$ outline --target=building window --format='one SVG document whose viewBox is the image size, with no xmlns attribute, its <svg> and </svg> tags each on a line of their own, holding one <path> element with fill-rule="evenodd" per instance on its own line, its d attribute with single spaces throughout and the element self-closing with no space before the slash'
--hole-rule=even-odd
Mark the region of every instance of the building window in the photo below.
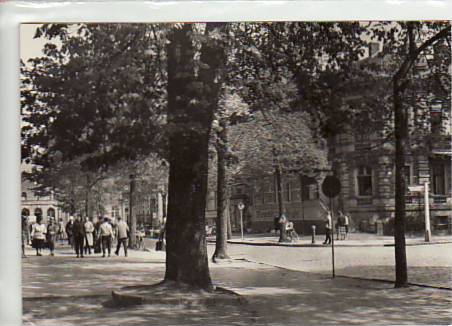
<svg viewBox="0 0 452 326">
<path fill-rule="evenodd" d="M 27 198 L 27 193 L 26 192 L 22 192 L 21 196 L 23 200 L 26 200 Z"/>
<path fill-rule="evenodd" d="M 40 208 L 36 208 L 34 212 L 34 214 L 37 218 L 38 216 L 42 217 L 42 209 Z"/>
<path fill-rule="evenodd" d="M 54 208 L 48 208 L 47 212 L 47 216 L 50 217 L 55 218 L 55 212 Z"/>
<path fill-rule="evenodd" d="M 443 163 L 433 163 L 432 166 L 431 176 L 432 190 L 434 194 L 440 195 L 444 195 L 446 194 L 445 183 L 445 167 Z"/>
<path fill-rule="evenodd" d="M 372 170 L 370 167 L 366 166 L 360 166 L 357 170 L 357 192 L 358 196 L 372 196 L 373 192 L 372 183 Z"/>
</svg>

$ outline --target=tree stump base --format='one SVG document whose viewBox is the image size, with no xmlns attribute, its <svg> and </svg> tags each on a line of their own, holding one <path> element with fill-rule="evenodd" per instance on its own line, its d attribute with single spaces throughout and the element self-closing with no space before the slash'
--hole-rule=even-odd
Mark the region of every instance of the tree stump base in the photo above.
<svg viewBox="0 0 452 326">
<path fill-rule="evenodd" d="M 154 304 L 165 305 L 184 305 L 197 306 L 201 305 L 206 306 L 228 304 L 235 304 L 242 305 L 247 301 L 241 296 L 233 291 L 219 287 L 215 287 L 212 291 L 194 288 L 183 284 L 178 284 L 170 282 L 163 282 L 158 284 L 126 287 L 120 290 L 112 291 L 112 300 L 106 305 L 117 307 L 126 307 L 130 306 Z"/>
</svg>

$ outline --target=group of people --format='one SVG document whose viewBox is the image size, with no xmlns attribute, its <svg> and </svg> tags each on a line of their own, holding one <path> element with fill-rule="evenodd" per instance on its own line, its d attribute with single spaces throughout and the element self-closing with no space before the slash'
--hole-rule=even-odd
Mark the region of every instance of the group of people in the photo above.
<svg viewBox="0 0 452 326">
<path fill-rule="evenodd" d="M 276 232 L 280 231 L 280 241 L 291 241 L 291 242 L 300 238 L 295 230 L 293 222 L 289 221 L 285 214 L 283 214 L 279 217 L 275 217 L 274 222 L 274 227 Z M 281 236 L 281 231 L 284 232 L 285 237 Z"/>
<path fill-rule="evenodd" d="M 348 234 L 349 230 L 349 217 L 341 211 L 339 211 L 338 217 L 336 221 L 335 227 L 336 231 L 336 239 L 339 240 L 339 236 L 340 234 L 342 240 L 346 238 Z M 332 234 L 332 221 L 331 212 L 327 210 L 325 217 L 325 224 L 326 236 L 325 240 L 322 244 L 331 244 L 332 240 L 331 238 Z"/>
<path fill-rule="evenodd" d="M 50 250 L 50 255 L 54 257 L 55 243 L 59 240 L 67 239 L 68 243 L 75 251 L 77 258 L 82 258 L 87 254 L 96 253 L 102 251 L 102 257 L 111 256 L 111 252 L 112 240 L 117 236 L 117 245 L 115 253 L 118 256 L 122 245 L 126 257 L 129 234 L 129 225 L 119 217 L 114 225 L 108 217 L 101 219 L 94 225 L 90 218 L 86 216 L 85 220 L 80 216 L 74 219 L 71 215 L 65 227 L 62 219 L 57 223 L 54 218 L 50 217 L 47 225 L 43 223 L 42 216 L 37 216 L 36 222 L 32 224 L 30 233 L 29 234 L 28 221 L 27 217 L 22 217 L 22 256 L 25 257 L 25 243 L 28 243 L 30 237 L 32 246 L 36 251 L 36 256 L 42 256 L 42 249 L 47 248 Z"/>
</svg>

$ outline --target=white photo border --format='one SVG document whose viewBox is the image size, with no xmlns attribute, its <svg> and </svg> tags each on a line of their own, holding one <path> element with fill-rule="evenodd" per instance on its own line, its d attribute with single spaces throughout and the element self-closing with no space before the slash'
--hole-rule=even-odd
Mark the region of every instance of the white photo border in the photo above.
<svg viewBox="0 0 452 326">
<path fill-rule="evenodd" d="M 19 79 L 19 24 L 24 23 L 67 22 L 177 22 L 240 21 L 333 21 L 358 20 L 452 20 L 452 0 L 359 0 L 263 1 L 98 1 L 8 1 L 0 0 L 0 185 L 0 262 L 0 325 L 10 326 L 21 325 L 22 321 L 20 227 L 20 134 Z"/>
</svg>

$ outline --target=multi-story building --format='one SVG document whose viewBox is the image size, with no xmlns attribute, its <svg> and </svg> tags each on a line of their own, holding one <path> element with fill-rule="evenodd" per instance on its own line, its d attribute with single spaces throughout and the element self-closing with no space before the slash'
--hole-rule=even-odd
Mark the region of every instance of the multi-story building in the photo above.
<svg viewBox="0 0 452 326">
<path fill-rule="evenodd" d="M 341 192 L 334 202 L 335 211 L 342 210 L 351 217 L 351 228 L 375 232 L 377 221 L 384 223 L 386 232 L 391 233 L 391 226 L 395 213 L 395 184 L 394 143 L 389 140 L 384 140 L 381 130 L 374 130 L 367 133 L 344 132 L 328 140 L 329 160 L 333 172 L 341 180 Z M 407 188 L 406 200 L 407 222 L 407 231 L 421 231 L 424 227 L 424 203 L 423 194 L 409 191 L 411 186 L 429 184 L 430 194 L 429 206 L 433 231 L 450 231 L 452 212 L 451 177 L 451 133 L 450 98 L 444 99 L 436 98 L 435 95 L 424 92 L 422 103 L 415 103 L 417 110 L 409 109 L 410 128 L 410 145 L 405 157 L 406 162 L 405 169 Z M 250 180 L 243 184 L 235 186 L 232 192 L 230 212 L 233 226 L 238 226 L 239 212 L 236 205 L 240 201 L 245 203 L 245 219 L 247 228 L 258 232 L 267 231 L 273 226 L 273 218 L 278 215 L 278 208 L 275 179 L 268 176 L 255 180 Z M 316 225 L 318 231 L 324 232 L 323 219 L 325 212 L 324 207 L 329 203 L 320 190 L 321 179 L 286 176 L 283 183 L 283 198 L 286 216 L 294 222 L 297 231 L 310 232 L 311 225 Z M 372 44 L 369 58 L 359 64 L 370 65 L 374 68 L 380 66 L 384 72 L 385 65 L 391 64 L 391 59 L 378 53 L 379 47 Z M 427 74 L 429 56 L 419 59 L 412 76 L 421 79 Z M 418 93 L 408 100 L 419 101 Z M 417 116 L 421 110 L 424 117 Z M 382 78 L 389 78 L 383 74 Z M 359 100 L 359 96 L 353 99 Z"/>
</svg>

